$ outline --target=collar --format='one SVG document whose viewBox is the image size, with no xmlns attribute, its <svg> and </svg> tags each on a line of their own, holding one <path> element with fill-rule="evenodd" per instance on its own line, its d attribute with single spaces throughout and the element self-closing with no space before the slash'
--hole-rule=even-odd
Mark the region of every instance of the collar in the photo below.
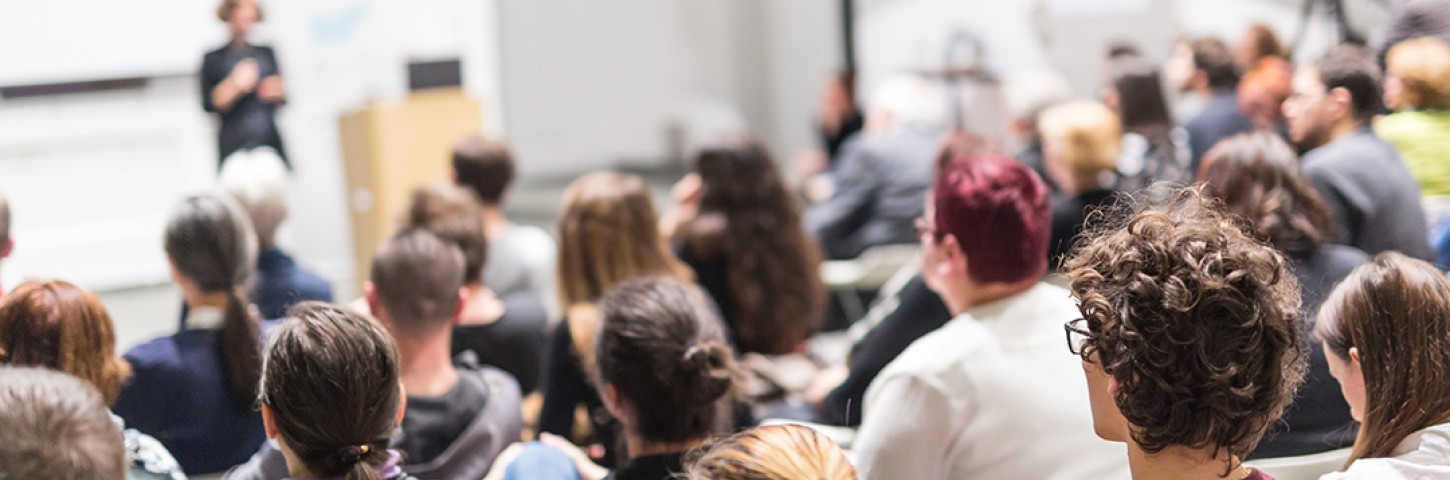
<svg viewBox="0 0 1450 480">
<path fill-rule="evenodd" d="M 212 307 L 192 307 L 186 317 L 183 321 L 184 329 L 188 330 L 207 329 L 217 329 L 221 327 L 225 317 L 225 312 L 222 308 Z"/>
</svg>

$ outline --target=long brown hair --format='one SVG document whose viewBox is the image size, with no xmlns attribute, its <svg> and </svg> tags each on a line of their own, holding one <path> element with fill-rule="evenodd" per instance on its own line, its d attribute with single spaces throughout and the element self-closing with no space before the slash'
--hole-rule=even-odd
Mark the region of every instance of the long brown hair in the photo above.
<svg viewBox="0 0 1450 480">
<path fill-rule="evenodd" d="M 695 156 L 695 169 L 701 180 L 699 213 L 681 225 L 673 236 L 695 255 L 705 259 L 722 261 L 725 266 L 730 298 L 718 298 L 741 352 L 780 354 L 791 352 L 824 321 L 825 289 L 819 274 L 822 257 L 819 246 L 810 239 L 801 225 L 801 207 L 787 190 L 776 166 L 762 145 L 747 137 L 732 137 L 701 149 Z"/>
<path fill-rule="evenodd" d="M 569 327 L 586 370 L 593 364 L 593 343 L 599 317 L 591 305 L 615 286 L 630 279 L 648 276 L 669 276 L 688 281 L 694 280 L 690 270 L 674 257 L 664 240 L 657 235 L 659 219 L 644 181 L 637 176 L 608 172 L 597 172 L 582 177 L 573 182 L 564 194 L 564 207 L 558 221 L 559 234 L 557 275 L 562 302 L 570 309 Z"/>
<path fill-rule="evenodd" d="M 1320 309 L 1314 335 L 1324 342 L 1328 351 L 1346 361 L 1350 359 L 1349 348 L 1357 348 L 1362 366 L 1366 401 L 1362 424 L 1346 468 L 1357 459 L 1390 457 L 1401 441 L 1418 430 L 1450 421 L 1450 340 L 1450 281 L 1430 264 L 1391 251 L 1376 256 L 1373 261 L 1354 270 L 1330 295 Z"/>
<path fill-rule="evenodd" d="M 1205 192 L 1221 199 L 1229 210 L 1247 219 L 1260 238 L 1287 252 L 1304 254 L 1326 240 L 1330 229 L 1329 209 L 1299 165 L 1298 159 L 1292 148 L 1274 133 L 1260 131 L 1233 136 L 1217 144 L 1205 154 L 1198 180 L 1205 183 Z"/>
<path fill-rule="evenodd" d="M 251 315 L 245 293 L 254 270 L 257 257 L 257 240 L 249 219 L 233 201 L 222 195 L 205 194 L 187 198 L 174 211 L 166 228 L 165 250 L 172 263 L 181 274 L 203 292 L 225 292 L 227 300 L 219 341 L 225 377 L 237 406 L 249 409 L 254 401 L 261 365 L 259 321 Z"/>
<path fill-rule="evenodd" d="M 855 480 L 858 474 L 838 445 L 823 434 L 811 428 L 799 425 L 774 425 L 753 428 L 727 438 L 700 452 L 687 468 L 687 480 L 715 480 L 736 479 L 781 480 L 812 479 L 827 480 Z"/>
<path fill-rule="evenodd" d="M 397 427 L 397 414 L 403 400 L 397 350 L 393 340 L 377 321 L 347 308 L 318 302 L 305 302 L 292 308 L 289 320 L 277 328 L 269 345 L 262 374 L 260 401 L 270 410 L 281 437 L 310 472 L 320 477 L 343 477 L 349 480 L 381 480 L 376 467 L 389 460 L 389 437 Z"/>
<path fill-rule="evenodd" d="M 117 355 L 113 322 L 100 300 L 93 294 L 70 283 L 61 281 L 36 282 L 30 281 L 22 284 L 6 295 L 0 303 L 0 364 L 44 367 L 67 373 L 91 384 L 98 390 L 107 406 L 115 401 L 124 382 L 130 375 L 130 366 Z"/>
</svg>

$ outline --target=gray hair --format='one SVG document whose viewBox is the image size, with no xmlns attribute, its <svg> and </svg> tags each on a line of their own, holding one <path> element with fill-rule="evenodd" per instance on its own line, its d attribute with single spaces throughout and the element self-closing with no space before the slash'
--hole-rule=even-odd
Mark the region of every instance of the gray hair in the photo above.
<svg viewBox="0 0 1450 480">
<path fill-rule="evenodd" d="M 78 478 L 120 480 L 126 478 L 128 465 L 122 433 L 112 418 L 99 393 L 87 383 L 62 373 L 36 368 L 0 368 L 0 446 L 0 478 Z"/>
<path fill-rule="evenodd" d="M 889 78 L 874 89 L 868 107 L 870 111 L 888 113 L 898 125 L 926 131 L 938 131 L 946 125 L 948 115 L 947 108 L 947 100 L 942 88 L 918 76 L 904 74 Z"/>
<path fill-rule="evenodd" d="M 289 176 L 284 163 L 276 151 L 268 147 L 238 151 L 228 156 L 220 173 L 220 188 L 236 200 L 250 218 L 259 241 L 265 245 L 274 243 L 277 230 L 289 213 Z"/>
</svg>

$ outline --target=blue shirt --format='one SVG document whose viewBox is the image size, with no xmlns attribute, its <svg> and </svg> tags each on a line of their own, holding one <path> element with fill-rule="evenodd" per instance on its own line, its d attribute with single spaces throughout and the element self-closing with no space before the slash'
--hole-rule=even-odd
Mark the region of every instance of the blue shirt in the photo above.
<svg viewBox="0 0 1450 480">
<path fill-rule="evenodd" d="M 257 266 L 257 282 L 252 293 L 252 299 L 263 318 L 273 319 L 285 317 L 287 310 L 297 303 L 312 300 L 333 302 L 333 295 L 331 285 L 321 277 L 298 266 L 293 258 L 278 248 L 273 247 L 260 250 Z"/>
<path fill-rule="evenodd" d="M 132 365 L 133 375 L 123 388 L 113 408 L 114 413 L 123 418 L 128 426 L 153 437 L 168 449 L 189 476 L 221 472 L 234 465 L 245 462 L 261 445 L 266 438 L 259 410 L 251 407 L 252 399 L 236 399 L 229 388 L 220 351 L 220 331 L 215 329 L 194 329 L 155 339 L 131 349 L 123 357 Z"/>
</svg>

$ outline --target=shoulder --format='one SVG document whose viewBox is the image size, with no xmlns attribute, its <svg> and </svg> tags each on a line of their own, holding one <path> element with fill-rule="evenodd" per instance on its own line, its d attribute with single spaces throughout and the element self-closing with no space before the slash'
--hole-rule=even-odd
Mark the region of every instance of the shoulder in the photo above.
<svg viewBox="0 0 1450 480">
<path fill-rule="evenodd" d="M 881 372 L 880 379 L 911 378 L 924 379 L 967 374 L 964 367 L 971 365 L 971 359 L 983 354 L 989 333 L 979 321 L 967 315 L 960 315 L 933 331 L 912 342 L 904 351 Z"/>
<path fill-rule="evenodd" d="M 135 372 L 139 373 L 143 371 L 154 370 L 180 364 L 181 360 L 181 348 L 174 334 L 156 338 L 136 346 L 127 351 L 123 356 Z"/>
</svg>

